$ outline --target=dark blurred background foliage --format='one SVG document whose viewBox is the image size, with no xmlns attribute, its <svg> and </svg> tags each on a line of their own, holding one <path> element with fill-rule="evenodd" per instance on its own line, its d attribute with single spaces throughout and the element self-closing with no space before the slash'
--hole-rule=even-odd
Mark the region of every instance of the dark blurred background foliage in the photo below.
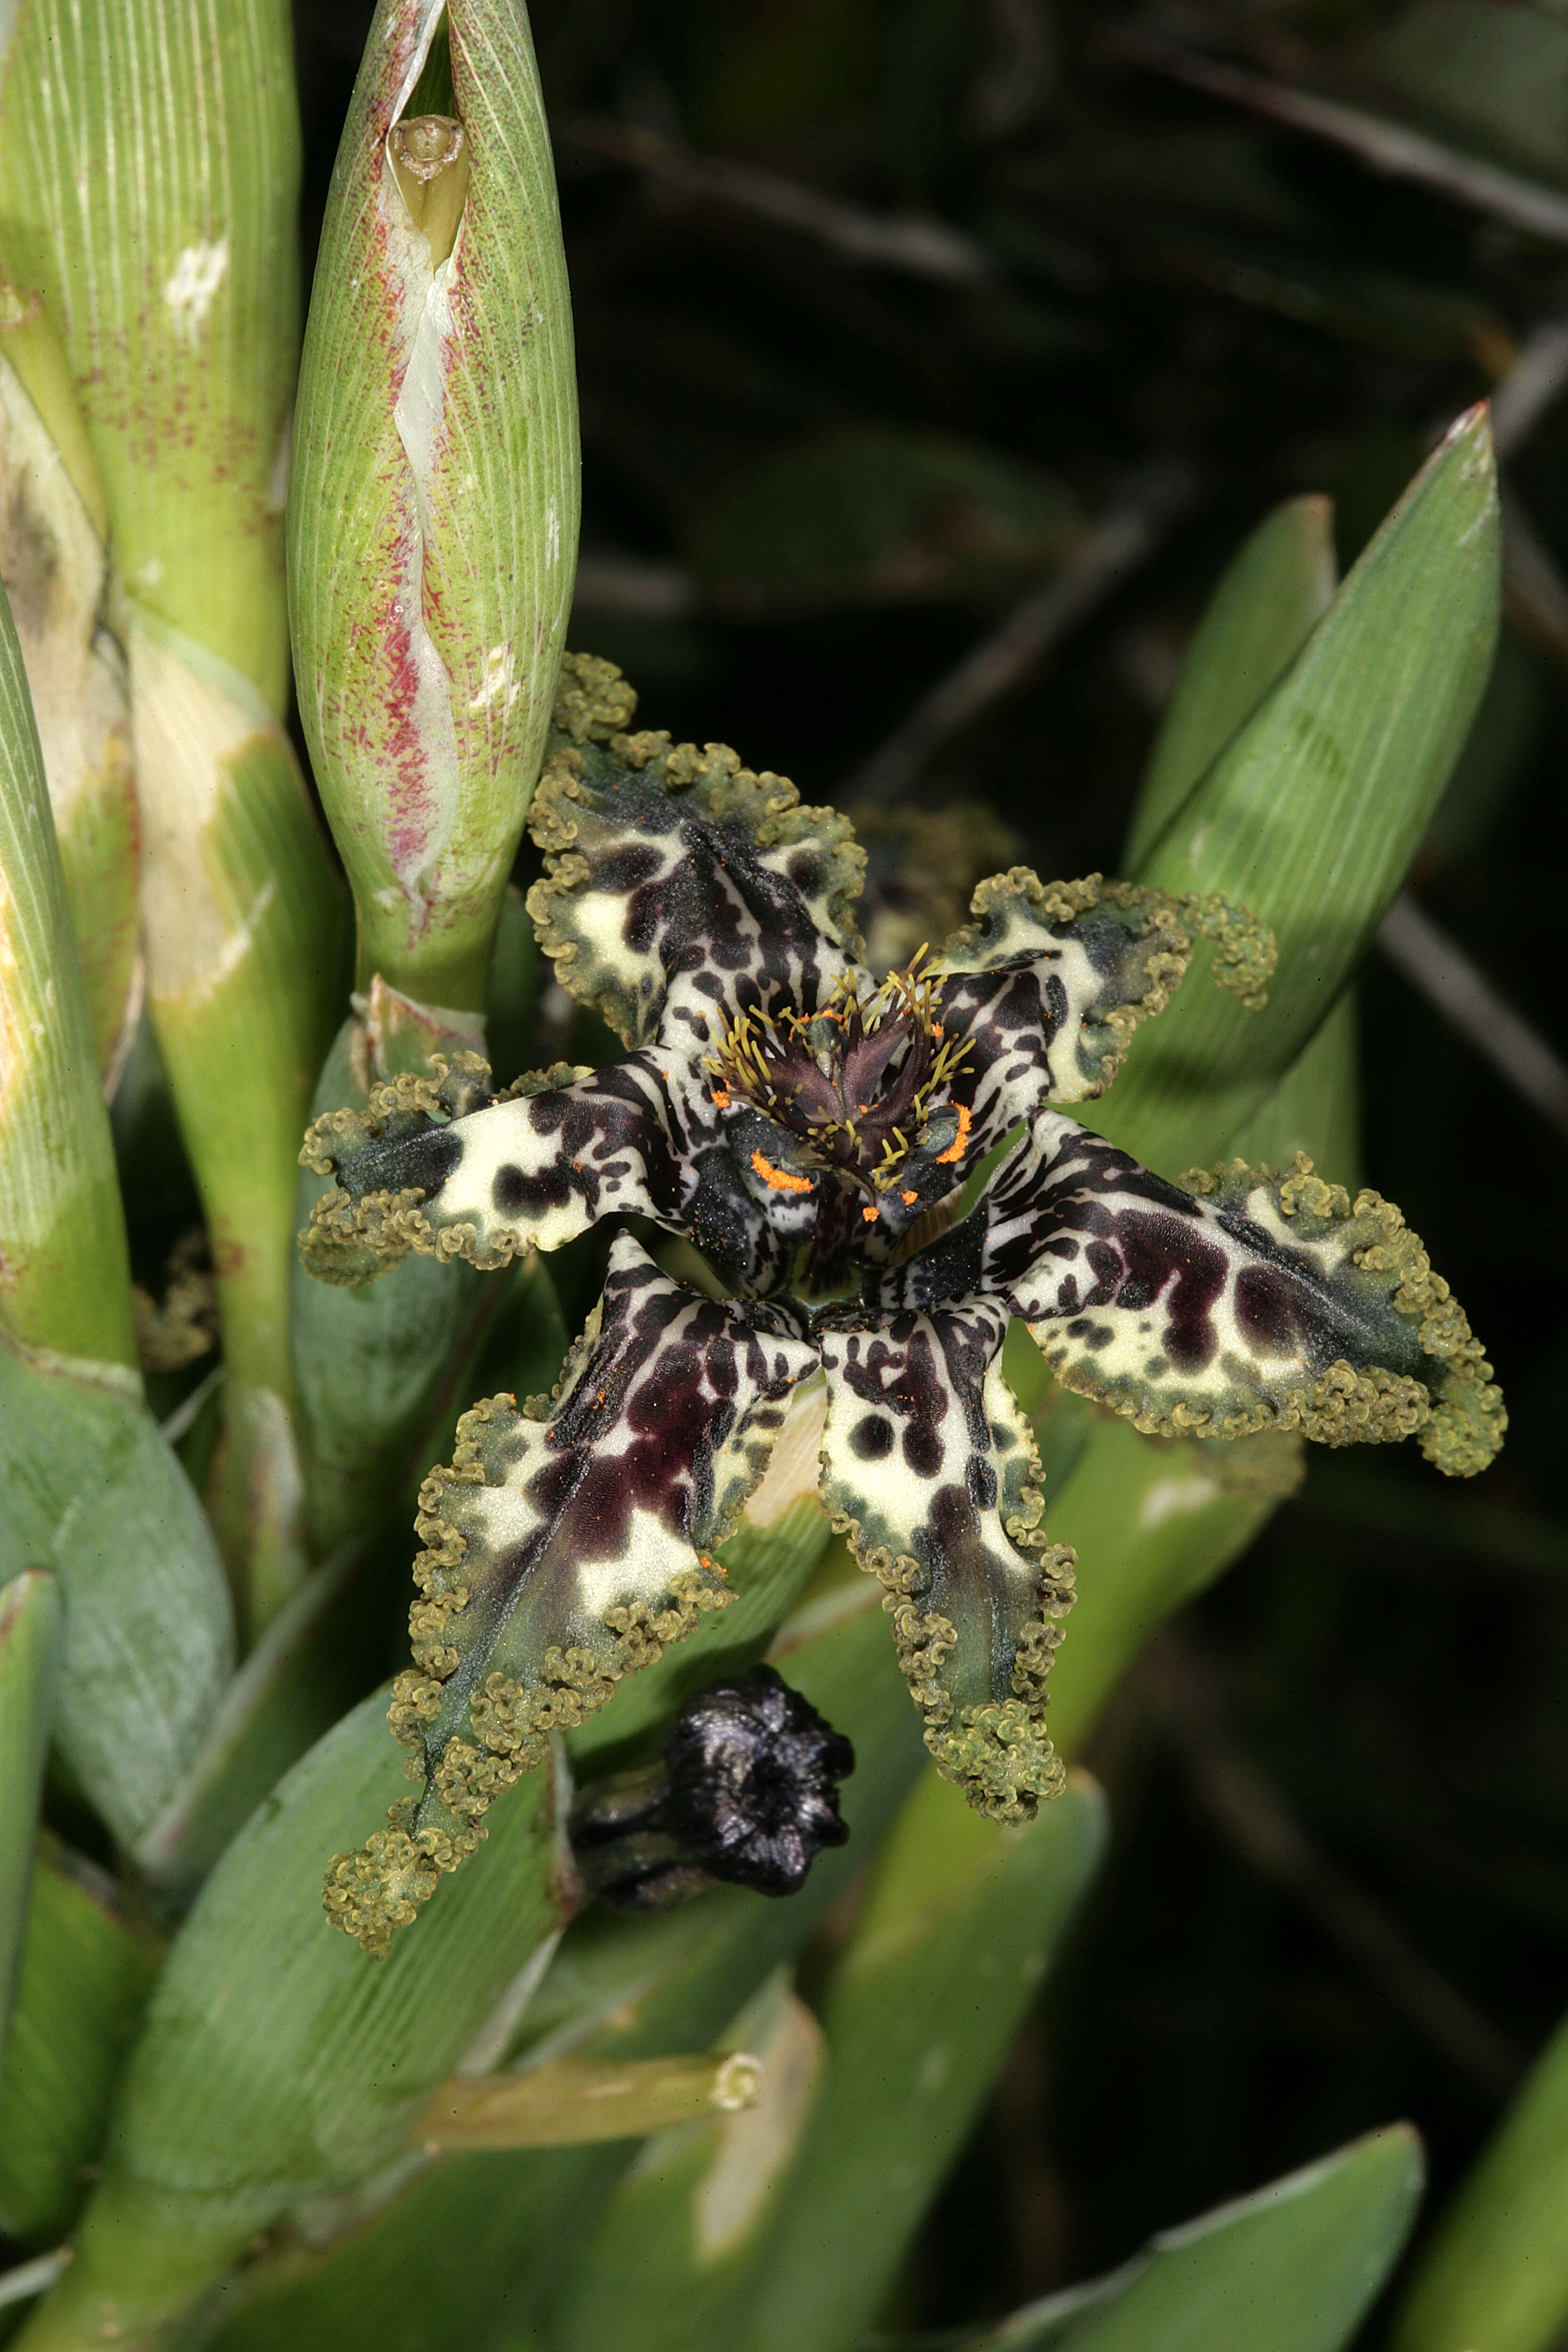
<svg viewBox="0 0 1568 2352">
<path fill-rule="evenodd" d="M 584 554 L 573 643 L 618 660 L 640 687 L 647 722 L 734 744 L 816 798 L 875 799 L 874 874 L 900 860 L 907 920 L 940 938 L 967 882 L 1016 851 L 1047 876 L 1117 868 L 1134 786 L 1193 623 L 1232 552 L 1271 505 L 1301 490 L 1331 494 L 1342 563 L 1354 556 L 1444 424 L 1544 343 L 1552 384 L 1550 321 L 1568 309 L 1568 8 L 1558 0 L 1301 0 L 1121 11 L 1035 0 L 538 0 L 532 14 L 556 145 L 575 308 L 585 452 Z M 1568 1982 L 1568 1486 L 1564 1473 L 1564 1135 L 1383 958 L 1362 989 L 1364 1140 L 1363 1177 L 1402 1203 L 1491 1349 L 1513 1418 L 1505 1455 L 1477 1488 L 1447 1492 L 1410 1449 L 1312 1457 L 1305 1488 L 1122 1690 L 1089 1757 L 1112 1794 L 1115 1847 L 1087 1917 L 921 2241 L 890 2319 L 928 2328 L 989 2314 L 1120 2262 L 1150 2232 L 1402 2114 L 1426 2137 L 1436 2211 L 1563 2007 Z M 1509 461 L 1508 621 L 1489 698 L 1414 877 L 1428 913 L 1561 1050 L 1568 596 L 1568 402 L 1543 407 Z M 370 0 L 315 0 L 298 10 L 308 272 Z M 957 728 L 906 726 L 929 688 L 978 646 L 996 656 Z M 1370 169 L 1366 154 L 1388 123 L 1425 135 L 1423 179 Z M 1335 138 L 1298 127 L 1303 95 L 1343 109 Z"/>
</svg>

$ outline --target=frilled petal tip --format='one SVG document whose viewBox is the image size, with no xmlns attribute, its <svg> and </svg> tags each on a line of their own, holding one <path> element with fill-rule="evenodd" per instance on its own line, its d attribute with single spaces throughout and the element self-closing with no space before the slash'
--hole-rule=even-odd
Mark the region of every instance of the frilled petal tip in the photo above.
<svg viewBox="0 0 1568 2352">
<path fill-rule="evenodd" d="M 638 701 L 637 693 L 615 663 L 596 656 L 568 653 L 563 655 L 552 714 L 552 733 L 579 746 L 586 741 L 605 742 L 628 729 Z"/>
<path fill-rule="evenodd" d="M 1395 1204 L 1366 1188 L 1352 1200 L 1344 1188 L 1322 1180 L 1304 1152 L 1278 1178 L 1237 1160 L 1184 1177 L 1184 1188 L 1220 1205 L 1235 1205 L 1248 1219 L 1308 1251 L 1336 1286 L 1369 1312 L 1380 1307 L 1401 1319 L 1405 1362 L 1397 1369 L 1337 1360 L 1292 1402 L 1279 1423 L 1329 1445 L 1395 1440 L 1415 1433 L 1424 1456 L 1447 1475 L 1473 1476 L 1489 1466 L 1500 1448 L 1508 1425 L 1506 1407 L 1485 1352 L 1446 1280 L 1433 1270 L 1426 1247 Z"/>
<path fill-rule="evenodd" d="M 413 1838 L 405 1827 L 397 1825 L 373 1834 L 363 1848 L 331 1857 L 323 1886 L 323 1906 L 331 1924 L 357 1939 L 370 1958 L 385 1958 L 395 1930 L 411 1924 L 445 1874 L 456 1866 L 458 1856 L 453 1838 L 444 1830 L 430 1827 Z M 395 1824 L 405 1809 L 394 1807 L 389 1817 Z"/>
<path fill-rule="evenodd" d="M 334 1859 L 324 1893 L 330 1916 L 375 1949 L 477 1846 L 490 1802 L 543 1759 L 552 1733 L 576 1727 L 609 1700 L 623 1677 L 653 1662 L 730 1597 L 712 1549 L 729 1534 L 762 1474 L 784 1420 L 789 1389 L 816 1370 L 816 1353 L 785 1332 L 768 1328 L 663 1276 L 628 1235 L 615 1243 L 604 1297 L 573 1351 L 552 1400 L 488 1399 L 462 1416 L 452 1465 L 431 1473 L 421 1491 L 411 1633 L 415 1665 L 395 1679 L 388 1719 L 423 1790 L 360 1854 Z"/>
<path fill-rule="evenodd" d="M 510 1233 L 484 1231 L 474 1220 L 437 1223 L 420 1206 L 438 1194 L 460 1157 L 460 1147 L 447 1132 L 454 1122 L 497 1103 L 563 1087 L 590 1075 L 584 1068 L 563 1064 L 521 1078 L 497 1096 L 489 1090 L 489 1066 L 476 1054 L 462 1052 L 430 1055 L 426 1075 L 402 1074 L 372 1088 L 364 1112 L 340 1108 L 316 1119 L 306 1133 L 299 1163 L 310 1173 L 337 1180 L 311 1208 L 310 1223 L 297 1236 L 301 1261 L 313 1277 L 333 1286 L 356 1286 L 391 1271 L 412 1253 L 448 1260 L 461 1258 L 486 1271 L 505 1265 L 527 1242 Z"/>
<path fill-rule="evenodd" d="M 1066 1147 L 1037 1198 L 1031 1265 L 1020 1268 L 1010 1292 L 1060 1382 L 1125 1414 L 1144 1433 L 1227 1440 L 1269 1427 L 1332 1445 L 1418 1438 L 1426 1458 L 1449 1475 L 1474 1475 L 1495 1457 L 1507 1425 L 1502 1398 L 1463 1313 L 1396 1207 L 1369 1190 L 1355 1197 L 1320 1178 L 1304 1154 L 1280 1177 L 1237 1161 L 1168 1188 L 1099 1140 L 1079 1135 Z"/>
<path fill-rule="evenodd" d="M 1135 1030 L 1163 1010 L 1187 971 L 1194 936 L 1207 936 L 1218 945 L 1212 977 L 1254 1010 L 1262 1004 L 1277 955 L 1269 927 L 1220 895 L 1178 897 L 1093 875 L 1074 881 L 1042 883 L 1030 868 L 1015 867 L 980 883 L 971 901 L 973 920 L 953 934 L 933 959 L 932 971 L 952 977 L 943 1013 L 975 1052 L 975 1137 L 994 1139 L 1043 1100 L 1074 1102 L 1098 1096 L 1110 1087 Z M 1015 998 L 1026 974 L 1034 979 L 1037 1001 L 1032 1010 Z"/>
<path fill-rule="evenodd" d="M 666 1019 L 672 997 L 689 1003 L 696 1021 L 721 1003 L 734 1009 L 740 982 L 755 994 L 781 993 L 795 1004 L 813 1003 L 861 949 L 855 911 L 866 864 L 848 821 L 835 810 L 804 806 L 788 778 L 748 770 L 726 745 L 673 745 L 667 732 L 615 733 L 606 743 L 589 731 L 552 750 L 531 809 L 531 831 L 545 856 L 546 876 L 528 895 L 541 944 L 570 993 L 597 1010 L 629 1047 L 647 1043 Z"/>
<path fill-rule="evenodd" d="M 1032 1432 L 999 1367 L 1006 1314 L 985 1301 L 931 1315 L 901 1314 L 859 1327 L 849 1321 L 821 1335 L 829 1402 L 823 1448 L 823 1496 L 859 1564 L 884 1585 L 900 1663 L 924 1720 L 926 1744 L 943 1776 L 960 1784 L 975 1809 L 1004 1822 L 1026 1820 L 1064 1785 L 1065 1770 L 1045 1730 L 1047 1670 L 1074 1596 L 1074 1553 L 1049 1541 L 1038 1524 L 1043 1502 Z"/>
</svg>

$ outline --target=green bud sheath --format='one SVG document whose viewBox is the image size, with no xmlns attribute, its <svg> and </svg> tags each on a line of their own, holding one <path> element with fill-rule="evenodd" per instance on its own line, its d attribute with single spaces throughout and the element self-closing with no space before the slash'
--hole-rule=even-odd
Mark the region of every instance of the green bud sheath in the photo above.
<svg viewBox="0 0 1568 2352">
<path fill-rule="evenodd" d="M 428 1007 L 482 1010 L 501 899 L 542 754 L 575 572 L 579 462 L 570 306 L 551 155 L 525 7 L 509 0 L 381 0 L 333 177 L 306 334 L 289 499 L 289 593 L 300 710 L 323 803 L 354 888 L 362 989 L 377 973 Z M 410 110 L 435 42 L 449 42 L 453 113 Z"/>
<path fill-rule="evenodd" d="M 136 1362 L 124 1223 L 40 749 L 20 651 L 7 601 L 0 593 L 0 1332 L 31 1348 L 132 1367 Z"/>
<path fill-rule="evenodd" d="M 137 815 L 132 764 L 128 680 L 122 650 L 100 620 L 109 568 L 106 509 L 64 361 L 40 297 L 0 285 L 0 566 L 26 667 L 100 1069 L 111 1074 L 133 1031 L 138 939 Z"/>
<path fill-rule="evenodd" d="M 298 1140 L 327 1035 L 336 960 L 335 893 L 327 855 L 279 723 L 288 694 L 282 524 L 298 300 L 295 234 L 298 147 L 289 15 L 279 0 L 247 0 L 205 14 L 167 0 L 18 1 L 0 66 L 0 259 L 13 282 L 40 290 L 64 353 L 110 513 L 118 591 L 115 616 L 130 661 L 149 1004 L 211 1231 L 228 1374 L 212 1507 L 254 1628 L 274 1612 L 304 1570 L 286 1318 Z"/>
</svg>

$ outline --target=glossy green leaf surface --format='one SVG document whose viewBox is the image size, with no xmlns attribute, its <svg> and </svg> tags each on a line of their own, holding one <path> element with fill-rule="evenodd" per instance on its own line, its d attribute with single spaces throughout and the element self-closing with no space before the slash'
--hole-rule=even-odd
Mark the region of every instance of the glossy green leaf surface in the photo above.
<svg viewBox="0 0 1568 2352">
<path fill-rule="evenodd" d="M 1125 2269 L 1100 2282 L 1052 2297 L 965 2341 L 967 2352 L 1342 2352 L 1393 2266 L 1412 2225 L 1425 2175 L 1420 2143 L 1408 2126 L 1379 2131 L 1248 2196 L 1156 2237 Z"/>
<path fill-rule="evenodd" d="M 5 978 L 0 995 L 0 1250 L 7 1273 L 0 1304 L 0 1328 L 27 1344 L 129 1366 L 135 1362 L 124 1218 L 116 1186 L 112 1151 L 32 703 L 9 604 L 0 587 L 0 956 Z"/>
<path fill-rule="evenodd" d="M 281 719 L 289 701 L 282 527 L 299 320 L 299 135 L 291 21 L 280 0 L 243 0 L 205 11 L 156 0 L 128 9 L 26 0 L 14 11 L 0 75 L 0 268 L 42 295 L 66 355 L 107 502 L 116 571 L 112 624 L 129 661 L 148 1002 L 211 1232 L 227 1366 L 212 1507 L 220 1543 L 255 1632 L 305 1574 L 286 1321 L 298 1141 L 327 1034 L 341 892 Z"/>
<path fill-rule="evenodd" d="M 827 2352 L 855 2345 L 876 2312 L 931 2200 L 967 2135 L 1064 1930 L 1097 1867 L 1106 1831 L 1100 1791 L 1081 1778 L 1022 1832 L 999 1831 L 971 1813 L 959 1792 L 931 1773 L 915 1790 L 880 1855 L 853 1934 L 832 1976 L 820 2013 L 826 2048 L 822 2080 L 757 2264 L 708 2340 L 738 2352 Z M 768 2165 L 768 2153 L 709 2210 L 709 2267 L 739 2254 L 752 2229 L 746 2207 Z M 688 2262 L 700 2275 L 704 2248 L 700 2218 Z M 649 2330 L 647 2344 L 677 2344 L 667 2331 Z"/>
<path fill-rule="evenodd" d="M 0 2057 L 3 2061 L 24 1936 L 43 1772 L 51 1722 L 61 1633 L 61 1603 L 57 1580 L 46 1572 L 29 1569 L 0 1588 Z"/>
<path fill-rule="evenodd" d="M 1163 1173 L 1177 1173 L 1207 1156 L 1247 1118 L 1309 1042 L 1354 970 L 1404 877 L 1463 743 L 1490 667 L 1499 613 L 1497 492 L 1486 415 L 1478 409 L 1455 425 L 1352 569 L 1290 668 L 1188 795 L 1141 863 L 1137 878 L 1172 891 L 1222 889 L 1273 926 L 1279 957 L 1264 1009 L 1251 1013 L 1188 980 L 1173 1003 L 1135 1040 L 1115 1087 L 1089 1122 Z"/>
<path fill-rule="evenodd" d="M 1097 1792 L 1079 1783 L 1024 1832 L 1003 1832 L 973 1816 L 959 1794 L 927 1770 L 879 1856 L 869 1891 L 831 1981 L 818 2027 L 796 2000 L 776 2001 L 734 2025 L 733 2038 L 759 2050 L 769 2071 L 762 2105 L 749 2116 L 665 2135 L 648 2147 L 580 2254 L 542 2338 L 562 2352 L 613 2338 L 636 2352 L 707 2347 L 855 2344 L 988 2086 L 1053 1945 L 1093 1868 L 1104 1830 Z"/>
<path fill-rule="evenodd" d="M 1390 2341 L 1398 2352 L 1554 2352 L 1568 2324 L 1568 2026 L 1562 2026 L 1548 2044 L 1481 2156 L 1445 2212 L 1396 2315 Z"/>
<path fill-rule="evenodd" d="M 1135 870 L 1210 764 L 1288 667 L 1333 595 L 1336 580 L 1331 505 L 1323 498 L 1309 496 L 1286 501 L 1265 519 L 1232 561 L 1202 615 L 1162 723 L 1136 802 L 1123 856 L 1128 870 Z"/>
<path fill-rule="evenodd" d="M 803 1608 L 773 1653 L 788 1680 L 855 1743 L 858 1768 L 841 1789 L 850 1843 L 822 1854 L 798 1895 L 774 1902 L 737 1887 L 720 1887 L 672 1913 L 627 1919 L 594 1906 L 571 1925 L 504 2057 L 512 2065 L 572 2051 L 611 2060 L 708 2047 L 764 1977 L 815 1933 L 883 1833 L 921 1769 L 925 1754 L 881 1613 L 857 1570 L 848 1581 Z M 230 2293 L 237 2308 L 213 2341 L 213 2352 L 270 2352 L 282 2340 L 302 2352 L 426 2352 L 433 2332 L 483 2340 L 505 2320 L 518 2326 L 554 2293 L 581 2238 L 636 2153 L 635 2142 L 607 2147 L 447 2157 L 357 2208 L 351 2202 L 317 2216 L 318 2242 L 286 2236 L 272 2256 L 242 2274 Z"/>
<path fill-rule="evenodd" d="M 58 1576 L 67 1612 L 54 1735 L 96 1808 L 118 1838 L 132 1843 L 168 1805 L 201 1747 L 233 1666 L 234 1636 L 229 1594 L 212 1535 L 184 1474 L 145 1409 L 135 1376 L 114 1365 L 68 1367 L 34 1360 L 0 1342 L 0 1468 L 5 1477 L 5 1508 L 0 1515 L 0 1580 L 41 1563 Z"/>
<path fill-rule="evenodd" d="M 377 1633 L 378 1583 L 365 1541 L 348 1542 L 317 1570 L 268 1626 L 226 1688 L 198 1756 L 165 1809 L 138 1842 L 135 1858 L 161 1917 L 187 1909 L 205 1878 L 256 1808 L 279 1781 L 364 1693 L 364 1659 Z"/>
<path fill-rule="evenodd" d="M 125 586 L 141 605 L 245 674 L 275 713 L 286 703 L 288 658 L 282 597 L 282 491 L 298 331 L 299 274 L 295 222 L 300 159 L 289 16 L 280 0 L 227 0 L 220 10 L 193 10 L 177 0 L 152 0 L 127 11 L 101 0 L 19 0 L 0 69 L 0 234 L 5 276 L 43 293 L 65 349 L 107 499 Z M 158 171 L 115 171 L 111 159 L 157 155 Z"/>
<path fill-rule="evenodd" d="M 88 2192 L 86 2170 L 101 2154 L 113 2090 L 157 1973 L 157 1948 L 126 1926 L 100 1874 L 71 1862 L 47 1843 L 33 1869 L 16 2003 L 0 2088 L 0 2228 L 25 2244 L 49 2244 L 69 2226 Z"/>
<path fill-rule="evenodd" d="M 418 2115 L 561 1915 L 550 1774 L 539 1773 L 496 1811 L 489 1842 L 462 1877 L 440 1889 L 418 1927 L 381 1964 L 331 1930 L 319 1904 L 322 1856 L 345 1844 L 401 1793 L 398 1757 L 384 1735 L 384 1696 L 377 1694 L 342 1720 L 286 1779 L 225 1854 L 170 1955 L 122 2084 L 105 2173 L 82 2223 L 76 2262 L 23 2335 L 29 2347 L 74 2345 L 110 2316 L 131 2332 L 174 2323 L 223 2274 L 250 2238 L 300 2199 L 344 2189 L 397 2158 Z"/>
</svg>

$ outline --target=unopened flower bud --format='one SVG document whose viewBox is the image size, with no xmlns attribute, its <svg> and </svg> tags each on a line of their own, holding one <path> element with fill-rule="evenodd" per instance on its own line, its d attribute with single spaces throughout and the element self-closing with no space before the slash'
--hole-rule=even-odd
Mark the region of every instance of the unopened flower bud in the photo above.
<svg viewBox="0 0 1568 2352">
<path fill-rule="evenodd" d="M 301 373 L 289 506 L 290 595 L 300 708 L 324 806 L 354 887 L 362 990 L 378 971 L 405 995 L 432 1007 L 482 1009 L 500 900 L 542 757 L 574 574 L 578 459 L 570 308 L 551 158 L 526 15 L 518 0 L 381 0 L 342 140 L 321 244 Z M 441 45 L 449 45 L 451 111 L 411 112 Z"/>
</svg>

